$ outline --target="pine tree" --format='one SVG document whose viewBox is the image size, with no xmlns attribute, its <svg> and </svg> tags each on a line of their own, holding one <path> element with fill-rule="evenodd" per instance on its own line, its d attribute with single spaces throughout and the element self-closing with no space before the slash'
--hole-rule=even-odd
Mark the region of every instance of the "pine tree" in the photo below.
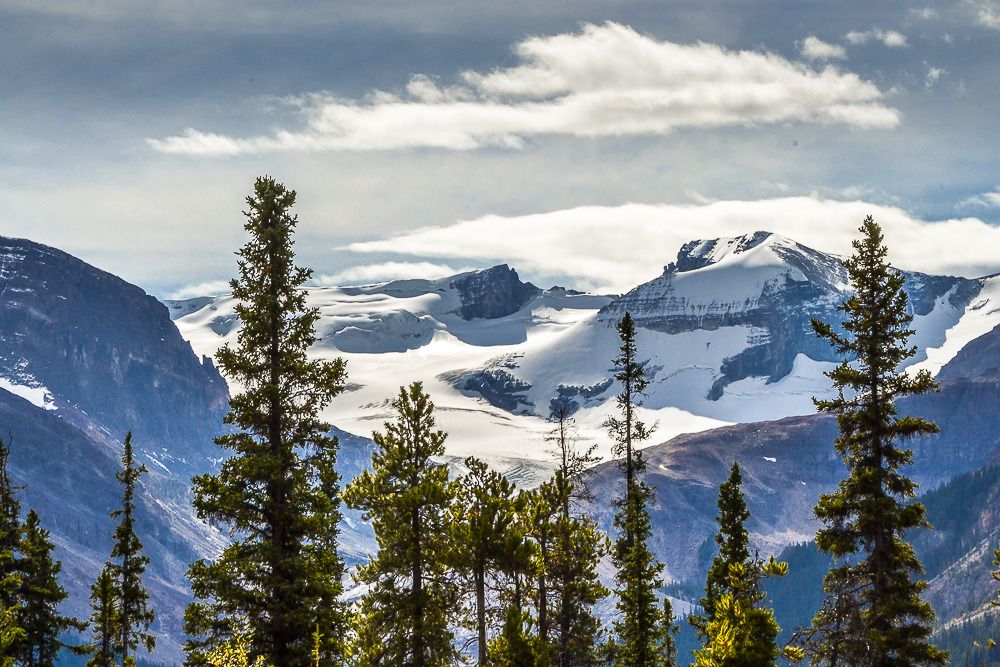
<svg viewBox="0 0 1000 667">
<path fill-rule="evenodd" d="M 504 624 L 500 635 L 491 642 L 490 651 L 491 658 L 488 663 L 492 667 L 547 667 L 550 663 L 550 648 L 538 636 L 531 633 L 531 618 L 516 601 L 512 601 L 507 607 Z"/>
<path fill-rule="evenodd" d="M 661 667 L 675 667 L 677 657 L 676 636 L 679 631 L 678 627 L 675 623 L 675 619 L 670 598 L 664 596 L 661 621 L 660 641 L 657 664 Z"/>
<path fill-rule="evenodd" d="M 618 616 L 613 625 L 616 635 L 615 664 L 619 667 L 646 667 L 656 664 L 661 627 L 658 621 L 660 614 L 656 593 L 663 567 L 653 556 L 648 547 L 651 526 L 647 506 L 653 490 L 637 477 L 644 469 L 644 463 L 636 445 L 650 436 L 652 430 L 639 419 L 636 414 L 640 399 L 648 383 L 643 366 L 637 359 L 635 324 L 629 313 L 625 313 L 617 328 L 621 341 L 620 353 L 614 361 L 617 371 L 614 378 L 623 386 L 616 402 L 622 416 L 609 418 L 605 424 L 615 444 L 614 455 L 622 457 L 621 466 L 625 474 L 625 497 L 619 501 L 615 522 L 619 534 L 612 556 L 617 569 L 616 580 L 619 587 Z"/>
<path fill-rule="evenodd" d="M 524 532 L 531 538 L 533 547 L 529 571 L 534 581 L 530 593 L 537 615 L 538 634 L 541 641 L 547 645 L 551 638 L 550 616 L 549 611 L 553 595 L 550 579 L 552 574 L 555 540 L 555 521 L 560 513 L 561 502 L 553 491 L 551 480 L 541 484 L 536 490 L 524 492 L 525 507 L 523 515 Z"/>
<path fill-rule="evenodd" d="M 228 525 L 236 538 L 214 562 L 199 560 L 190 566 L 189 577 L 196 600 L 184 614 L 190 664 L 204 664 L 206 650 L 231 638 L 244 618 L 250 623 L 253 657 L 263 656 L 275 667 L 305 667 L 310 660 L 312 628 L 319 621 L 340 638 L 346 612 L 339 598 L 341 564 L 336 549 L 336 521 L 339 509 L 338 482 L 332 467 L 338 443 L 318 414 L 343 388 L 346 368 L 340 359 L 332 362 L 309 360 L 305 354 L 316 339 L 317 309 L 307 308 L 302 287 L 312 272 L 294 265 L 292 235 L 297 219 L 290 211 L 297 195 L 269 177 L 257 178 L 253 195 L 248 197 L 245 228 L 251 238 L 238 252 L 239 278 L 230 282 L 241 326 L 235 348 L 227 344 L 216 355 L 221 372 L 245 389 L 231 399 L 225 422 L 236 428 L 216 439 L 218 445 L 231 453 L 217 473 L 194 478 L 195 508 L 202 519 Z M 326 645 L 327 653 L 338 651 L 336 639 Z"/>
<path fill-rule="evenodd" d="M 60 614 L 58 608 L 68 595 L 58 582 L 61 563 L 52 559 L 54 547 L 49 538 L 49 532 L 41 527 L 38 514 L 33 510 L 28 513 L 24 527 L 21 550 L 22 557 L 20 586 L 22 605 L 18 614 L 18 624 L 25 634 L 17 644 L 18 661 L 25 667 L 51 667 L 55 662 L 57 655 L 62 648 L 77 649 L 75 645 L 64 644 L 59 637 L 67 630 L 83 630 L 86 626 L 75 619 Z"/>
<path fill-rule="evenodd" d="M 729 580 L 722 594 L 715 600 L 714 613 L 705 625 L 706 644 L 695 652 L 695 667 L 775 667 L 780 656 L 793 660 L 801 659 L 802 653 L 796 648 L 780 649 L 776 642 L 780 629 L 774 617 L 773 609 L 763 606 L 766 596 L 762 588 L 762 580 L 769 576 L 784 576 L 787 572 L 787 563 L 778 563 L 773 557 L 765 562 L 756 557 L 746 562 L 729 564 Z"/>
<path fill-rule="evenodd" d="M 716 518 L 719 529 L 715 537 L 715 541 L 719 549 L 710 566 L 706 580 L 705 594 L 700 602 L 704 615 L 691 615 L 688 620 L 698 631 L 700 637 L 705 638 L 705 627 L 714 619 L 716 601 L 729 590 L 730 577 L 729 572 L 730 565 L 748 563 L 751 556 L 750 552 L 749 535 L 745 525 L 750 516 L 742 491 L 742 474 L 738 463 L 734 462 L 729 477 L 720 487 L 718 501 L 719 513 Z"/>
<path fill-rule="evenodd" d="M 87 662 L 87 667 L 114 667 L 116 657 L 120 651 L 121 633 L 118 588 L 115 575 L 115 565 L 106 563 L 99 576 L 91 588 L 90 605 L 92 612 L 90 623 L 92 641 L 88 647 L 90 657 Z"/>
<path fill-rule="evenodd" d="M 360 606 L 358 628 L 360 655 L 357 660 L 361 666 L 440 667 L 451 664 L 456 655 L 450 623 L 459 598 L 459 587 L 449 567 L 455 556 L 449 525 L 449 511 L 454 494 L 454 484 L 449 481 L 447 468 L 433 460 L 444 455 L 445 432 L 435 429 L 434 406 L 418 381 L 402 389 L 392 405 L 397 415 L 395 423 L 385 423 L 384 432 L 372 434 L 378 448 L 372 457 L 372 468 L 355 478 L 343 492 L 347 506 L 361 510 L 375 532 L 379 553 L 357 569 L 355 579 L 368 588 Z"/>
<path fill-rule="evenodd" d="M 0 557 L 0 594 L 0 610 L 7 610 L 20 605 L 19 586 L 19 567 L 16 556 L 21 546 L 21 530 L 20 505 L 15 492 L 20 488 L 13 484 L 8 470 L 10 450 L 1 438 L 0 440 Z"/>
<path fill-rule="evenodd" d="M 0 568 L 8 572 L 0 581 L 0 595 L 15 601 L 9 606 L 0 606 L 0 667 L 13 667 L 16 646 L 24 637 L 24 632 L 18 622 L 18 613 L 20 609 L 16 602 L 15 593 L 20 589 L 20 579 L 14 571 L 13 564 L 14 558 L 11 551 L 0 551 Z"/>
<path fill-rule="evenodd" d="M 895 402 L 902 397 L 922 394 L 938 387 L 926 370 L 911 375 L 898 370 L 900 365 L 915 354 L 916 348 L 906 343 L 912 335 L 903 275 L 888 266 L 881 228 L 868 216 L 860 228 L 861 238 L 853 242 L 855 254 L 844 262 L 855 293 L 839 307 L 847 316 L 843 334 L 824 322 L 812 322 L 817 335 L 828 340 L 846 360 L 828 374 L 839 393 L 835 399 L 815 401 L 820 411 L 836 414 L 840 432 L 835 444 L 850 473 L 833 493 L 822 495 L 814 512 L 823 525 L 817 533 L 817 545 L 837 560 L 824 583 L 827 596 L 850 590 L 854 597 L 846 604 L 828 601 L 823 608 L 829 612 L 814 619 L 814 641 L 820 644 L 818 664 L 879 666 L 944 665 L 948 655 L 929 643 L 934 611 L 920 596 L 927 584 L 913 579 L 923 571 L 911 545 L 904 539 L 906 531 L 927 525 L 922 504 L 912 501 L 917 485 L 900 471 L 912 461 L 912 451 L 898 447 L 897 442 L 939 430 L 934 424 L 919 418 L 898 415 Z M 850 623 L 836 611 L 860 608 L 860 623 Z M 842 636 L 845 629 L 852 629 L 854 636 Z"/>
<path fill-rule="evenodd" d="M 570 508 L 575 498 L 589 498 L 585 477 L 590 466 L 597 462 L 593 446 L 584 452 L 577 452 L 570 437 L 572 423 L 563 411 L 557 415 L 557 428 L 552 437 L 557 444 L 557 467 L 554 477 L 540 489 L 550 496 L 549 504 L 559 508 L 552 527 L 552 553 L 547 559 L 553 599 L 551 621 L 556 667 L 588 667 L 599 663 L 597 649 L 603 625 L 593 612 L 593 606 L 610 593 L 599 580 L 596 568 L 607 551 L 607 539 L 590 517 L 574 516 Z"/>
<path fill-rule="evenodd" d="M 119 627 L 121 634 L 119 642 L 122 666 L 129 662 L 138 646 L 143 645 L 149 653 L 155 648 L 155 636 L 147 631 L 155 618 L 155 613 L 149 605 L 149 597 L 141 579 L 150 560 L 143 553 L 142 544 L 135 531 L 135 495 L 137 482 L 147 471 L 144 465 L 136 465 L 134 460 L 131 431 L 125 435 L 122 459 L 122 469 L 116 473 L 116 477 L 123 487 L 122 507 L 112 513 L 112 517 L 120 520 L 114 532 L 114 544 L 111 554 L 111 559 L 118 559 L 116 568 Z"/>
<path fill-rule="evenodd" d="M 452 521 L 453 537 L 457 552 L 456 559 L 462 569 L 469 573 L 474 591 L 475 625 L 477 636 L 478 665 L 486 665 L 488 658 L 487 632 L 488 628 L 486 593 L 489 580 L 497 575 L 505 554 L 510 548 L 516 548 L 517 528 L 516 522 L 515 487 L 500 473 L 490 470 L 487 464 L 473 457 L 464 460 L 468 471 L 458 482 Z"/>
<path fill-rule="evenodd" d="M 21 544 L 20 505 L 15 493 L 18 488 L 13 483 L 8 471 L 9 459 L 9 448 L 0 438 L 0 650 L 0 667 L 12 667 L 14 662 L 10 654 L 24 635 L 23 629 L 19 626 L 18 618 L 21 602 L 21 578 L 16 553 Z"/>
</svg>

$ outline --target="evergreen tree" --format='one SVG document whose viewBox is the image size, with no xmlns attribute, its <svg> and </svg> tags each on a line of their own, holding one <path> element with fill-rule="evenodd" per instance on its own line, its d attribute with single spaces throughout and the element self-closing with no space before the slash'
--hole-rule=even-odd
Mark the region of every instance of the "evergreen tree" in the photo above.
<svg viewBox="0 0 1000 667">
<path fill-rule="evenodd" d="M 134 460 L 131 431 L 125 435 L 122 459 L 122 469 L 116 473 L 116 477 L 123 487 L 122 507 L 112 513 L 112 517 L 120 520 L 114 532 L 114 544 L 111 554 L 111 559 L 118 559 L 116 566 L 119 629 L 121 633 L 119 643 L 122 667 L 127 664 L 139 645 L 144 646 L 149 653 L 155 646 L 155 636 L 147 632 L 156 615 L 149 605 L 149 596 L 141 580 L 150 559 L 143 554 L 141 542 L 135 531 L 135 495 L 137 482 L 147 471 L 144 465 L 136 465 Z"/>
<path fill-rule="evenodd" d="M 490 652 L 491 658 L 487 664 L 491 667 L 547 667 L 550 663 L 550 648 L 538 636 L 531 633 L 531 618 L 516 601 L 512 601 L 507 607 L 505 619 L 501 634 L 491 642 Z"/>
<path fill-rule="evenodd" d="M 87 667 L 114 667 L 116 657 L 120 651 L 121 633 L 118 588 L 115 578 L 115 566 L 108 562 L 91 588 L 90 605 L 92 612 L 90 623 L 92 641 L 87 648 L 91 656 L 87 662 Z"/>
<path fill-rule="evenodd" d="M 453 537 L 457 553 L 456 558 L 461 568 L 469 573 L 474 591 L 475 623 L 477 638 L 478 664 L 483 665 L 488 661 L 487 625 L 487 585 L 490 578 L 495 578 L 508 550 L 517 546 L 518 533 L 516 508 L 514 496 L 515 486 L 500 473 L 490 470 L 487 464 L 473 457 L 464 460 L 468 471 L 458 482 L 452 521 Z"/>
<path fill-rule="evenodd" d="M 338 482 L 332 466 L 338 443 L 318 414 L 344 388 L 344 362 L 307 360 L 306 352 L 314 342 L 318 309 L 307 308 L 302 287 L 312 272 L 295 265 L 291 239 L 297 219 L 290 211 L 297 195 L 269 177 L 256 179 L 253 195 L 248 197 L 245 228 L 251 238 L 238 252 L 239 278 L 230 282 L 241 324 L 236 346 L 225 345 L 216 356 L 222 373 L 243 387 L 243 392 L 232 397 L 225 421 L 236 428 L 216 439 L 216 444 L 231 453 L 217 473 L 194 478 L 195 508 L 200 518 L 228 525 L 236 538 L 213 563 L 203 560 L 193 563 L 188 571 L 195 599 L 185 616 L 189 664 L 204 664 L 206 650 L 231 638 L 244 618 L 250 623 L 253 657 L 264 657 L 275 667 L 304 667 L 310 660 L 312 629 L 317 621 L 331 629 L 330 635 L 342 636 L 346 611 L 339 599 L 341 564 L 336 549 L 336 523 L 339 507 Z M 325 645 L 327 653 L 338 651 L 336 639 Z"/>
<path fill-rule="evenodd" d="M 676 624 L 671 602 L 669 597 L 664 597 L 661 620 L 662 628 L 660 634 L 660 641 L 657 664 L 662 667 L 675 667 L 677 657 L 676 636 L 679 632 L 679 628 Z"/>
<path fill-rule="evenodd" d="M 993 564 L 999 568 L 991 573 L 993 578 L 1000 586 L 1000 546 L 994 552 L 994 559 Z M 992 601 L 992 605 L 1000 607 L 1000 588 L 998 588 L 997 597 Z"/>
<path fill-rule="evenodd" d="M 0 595 L 15 602 L 8 606 L 0 604 L 0 667 L 13 667 L 14 663 L 12 655 L 15 651 L 15 646 L 24 638 L 24 632 L 18 623 L 18 613 L 20 609 L 16 603 L 15 593 L 20 587 L 20 580 L 13 568 L 13 553 L 9 551 L 0 551 L 0 568 L 7 573 L 0 580 Z"/>
<path fill-rule="evenodd" d="M 737 562 L 729 565 L 729 579 L 722 594 L 715 600 L 714 613 L 705 625 L 706 644 L 695 652 L 695 667 L 775 667 L 780 656 L 793 660 L 801 659 L 801 652 L 794 648 L 780 650 L 776 642 L 780 629 L 774 617 L 773 609 L 761 605 L 766 598 L 762 588 L 762 579 L 768 576 L 784 576 L 787 572 L 787 563 L 777 563 L 773 557 L 767 562 L 754 558 L 747 562 Z"/>
<path fill-rule="evenodd" d="M 17 654 L 20 664 L 26 667 L 51 667 L 55 662 L 57 654 L 64 647 L 76 650 L 76 646 L 65 644 L 59 638 L 65 630 L 83 630 L 86 626 L 75 619 L 61 615 L 57 607 L 69 596 L 57 581 L 62 564 L 52 558 L 54 547 L 49 538 L 49 532 L 41 527 L 38 514 L 32 510 L 27 516 L 24 528 L 21 550 L 22 555 L 20 588 L 22 604 L 18 614 L 19 624 L 24 636 L 17 644 Z"/>
<path fill-rule="evenodd" d="M 439 667 L 450 665 L 457 654 L 449 621 L 459 600 L 459 587 L 449 567 L 455 556 L 449 528 L 449 509 L 455 492 L 446 467 L 433 460 L 444 455 L 445 432 L 435 429 L 434 406 L 418 381 L 401 390 L 392 405 L 397 415 L 396 423 L 385 423 L 385 432 L 372 434 L 378 449 L 373 453 L 371 470 L 364 472 L 348 485 L 343 495 L 349 507 L 361 510 L 374 530 L 379 548 L 377 555 L 358 568 L 354 578 L 368 589 L 361 602 L 358 623 L 360 666 Z"/>
<path fill-rule="evenodd" d="M 10 449 L 0 438 L 0 557 L 0 610 L 6 610 L 19 606 L 19 567 L 16 556 L 21 546 L 21 531 L 20 504 L 16 496 L 17 487 L 13 484 L 8 470 Z"/>
<path fill-rule="evenodd" d="M 565 457 L 551 481 L 541 487 L 541 491 L 549 496 L 549 504 L 561 509 L 552 522 L 551 553 L 546 560 L 553 601 L 551 616 L 552 642 L 555 648 L 555 664 L 559 667 L 585 667 L 599 663 L 597 649 L 603 625 L 593 612 L 593 606 L 610 593 L 600 581 L 597 571 L 600 561 L 607 552 L 607 538 L 589 517 L 572 515 L 569 510 L 570 498 L 574 495 L 576 486 L 569 476 L 573 474 L 572 468 L 566 464 L 573 457 Z"/>
<path fill-rule="evenodd" d="M 524 493 L 525 509 L 523 520 L 525 533 L 531 538 L 533 545 L 531 563 L 529 569 L 534 580 L 531 595 L 537 614 L 538 636 L 543 643 L 548 644 L 551 638 L 549 611 L 553 595 L 550 579 L 552 573 L 555 542 L 555 521 L 560 513 L 561 502 L 553 491 L 553 483 L 550 479 L 534 490 Z"/>
<path fill-rule="evenodd" d="M 706 625 L 714 619 L 716 602 L 729 588 L 730 578 L 729 573 L 730 565 L 747 563 L 750 559 L 749 535 L 745 525 L 750 516 L 742 490 L 742 476 L 739 464 L 734 461 L 729 478 L 720 487 L 718 501 L 719 513 L 716 518 L 719 529 L 714 539 L 719 549 L 712 562 L 707 575 L 705 593 L 700 602 L 704 615 L 691 615 L 688 620 L 698 631 L 701 638 L 706 639 L 705 631 Z"/>
<path fill-rule="evenodd" d="M 848 467 L 848 476 L 833 493 L 822 495 L 814 512 L 823 525 L 817 533 L 817 545 L 837 560 L 824 583 L 827 596 L 849 590 L 853 596 L 846 605 L 831 601 L 823 606 L 829 613 L 814 619 L 814 641 L 820 644 L 818 664 L 875 666 L 944 665 L 948 655 L 929 643 L 934 611 L 920 596 L 927 583 L 913 579 L 922 572 L 921 564 L 904 536 L 907 531 L 927 525 L 922 504 L 912 501 L 917 485 L 900 471 L 912 460 L 912 451 L 898 447 L 898 441 L 938 431 L 936 426 L 924 419 L 897 415 L 896 401 L 905 396 L 922 394 L 938 387 L 927 370 L 910 375 L 897 370 L 917 349 L 906 342 L 912 335 L 903 275 L 888 266 L 881 228 L 868 216 L 860 228 L 861 238 L 853 242 L 855 254 L 844 262 L 855 293 L 839 307 L 847 316 L 843 334 L 824 322 L 812 322 L 817 335 L 828 340 L 846 360 L 828 374 L 838 391 L 836 399 L 815 401 L 821 411 L 836 414 L 840 432 L 835 445 Z M 859 623 L 848 623 L 836 610 L 860 609 Z M 853 636 L 843 637 L 844 629 L 852 629 Z"/>
<path fill-rule="evenodd" d="M 622 416 L 609 418 L 605 424 L 615 444 L 614 455 L 622 457 L 621 466 L 625 474 L 625 497 L 619 501 L 615 524 L 619 531 L 612 555 L 617 570 L 616 579 L 619 588 L 617 608 L 620 616 L 614 622 L 616 637 L 615 664 L 619 667 L 643 667 L 655 665 L 662 627 L 659 622 L 660 613 L 656 593 L 663 567 L 653 556 L 648 546 L 651 527 L 647 506 L 653 490 L 637 477 L 644 469 L 644 463 L 636 445 L 650 436 L 652 430 L 635 415 L 642 395 L 648 383 L 643 366 L 637 359 L 635 324 L 629 313 L 625 313 L 617 328 L 622 344 L 614 363 L 617 370 L 614 377 L 623 388 L 616 401 Z"/>
</svg>

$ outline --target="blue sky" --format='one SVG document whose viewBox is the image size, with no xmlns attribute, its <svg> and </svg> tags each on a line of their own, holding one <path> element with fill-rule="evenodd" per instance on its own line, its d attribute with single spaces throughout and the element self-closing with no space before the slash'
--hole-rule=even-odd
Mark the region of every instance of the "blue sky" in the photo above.
<svg viewBox="0 0 1000 667">
<path fill-rule="evenodd" d="M 1000 270 L 1000 144 L 996 127 L 1000 96 L 1000 1 L 966 0 L 933 3 L 811 2 L 432 2 L 84 1 L 0 1 L 0 128 L 0 232 L 53 244 L 163 296 L 207 292 L 234 273 L 232 252 L 242 241 L 241 205 L 256 175 L 269 173 L 299 191 L 299 258 L 330 283 L 440 274 L 506 260 L 534 281 L 618 290 L 655 275 L 686 239 L 750 232 L 762 225 L 824 250 L 847 252 L 851 234 L 867 210 L 884 220 L 897 264 L 916 269 L 976 275 Z"/>
</svg>

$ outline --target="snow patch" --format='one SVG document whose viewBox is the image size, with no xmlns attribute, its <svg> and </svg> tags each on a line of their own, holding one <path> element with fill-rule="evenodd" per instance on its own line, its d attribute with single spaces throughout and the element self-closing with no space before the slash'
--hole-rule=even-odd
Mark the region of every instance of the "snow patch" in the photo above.
<svg viewBox="0 0 1000 667">
<path fill-rule="evenodd" d="M 52 411 L 57 409 L 50 391 L 45 387 L 39 384 L 32 386 L 22 384 L 18 384 L 4 377 L 0 377 L 0 388 L 24 399 L 36 406 L 42 409 Z"/>
</svg>

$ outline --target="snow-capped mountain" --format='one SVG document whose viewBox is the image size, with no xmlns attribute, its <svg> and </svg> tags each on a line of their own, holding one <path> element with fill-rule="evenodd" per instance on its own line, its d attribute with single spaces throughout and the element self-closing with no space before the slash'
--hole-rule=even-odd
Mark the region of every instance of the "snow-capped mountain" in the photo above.
<svg viewBox="0 0 1000 667">
<path fill-rule="evenodd" d="M 348 361 L 349 389 L 335 401 L 325 417 L 349 432 L 365 436 L 390 416 L 389 400 L 403 383 L 422 379 L 438 407 L 440 426 L 450 433 L 448 453 L 459 458 L 473 453 L 529 480 L 548 466 L 546 439 L 554 407 L 565 406 L 573 413 L 581 440 L 596 443 L 608 454 L 602 423 L 614 408 L 610 366 L 619 343 L 614 324 L 628 310 L 639 324 L 638 348 L 651 380 L 642 418 L 658 424 L 657 441 L 718 426 L 813 413 L 812 397 L 825 395 L 831 388 L 823 373 L 837 361 L 832 349 L 813 335 L 809 320 L 841 321 L 837 307 L 848 294 L 847 275 L 839 258 L 764 231 L 733 238 L 693 241 L 684 245 L 662 275 L 620 296 L 591 295 L 560 288 L 542 290 L 521 280 L 507 265 L 438 280 L 408 280 L 368 286 L 309 288 L 309 304 L 320 309 L 318 357 L 342 356 Z M 1000 279 L 973 280 L 906 272 L 919 354 L 913 362 L 936 371 L 967 342 L 1000 322 Z M 230 296 L 170 303 L 178 328 L 199 354 L 209 355 L 235 336 L 238 325 Z"/>
</svg>

